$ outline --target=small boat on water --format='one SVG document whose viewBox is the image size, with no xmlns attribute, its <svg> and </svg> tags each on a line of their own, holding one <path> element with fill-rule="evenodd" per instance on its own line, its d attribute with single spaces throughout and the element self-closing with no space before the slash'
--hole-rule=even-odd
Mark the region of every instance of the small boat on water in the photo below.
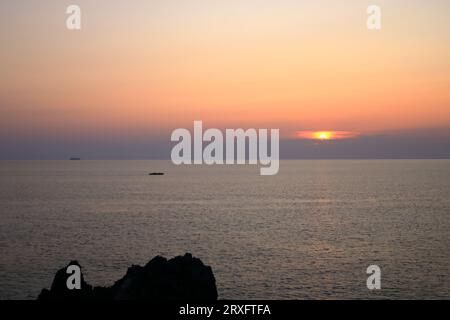
<svg viewBox="0 0 450 320">
<path fill-rule="evenodd" d="M 153 172 L 148 174 L 151 176 L 161 176 L 165 174 L 166 173 L 157 172 Z"/>
<path fill-rule="evenodd" d="M 81 160 L 81 158 L 77 157 L 71 157 L 70 160 L 73 161 L 77 161 Z"/>
</svg>

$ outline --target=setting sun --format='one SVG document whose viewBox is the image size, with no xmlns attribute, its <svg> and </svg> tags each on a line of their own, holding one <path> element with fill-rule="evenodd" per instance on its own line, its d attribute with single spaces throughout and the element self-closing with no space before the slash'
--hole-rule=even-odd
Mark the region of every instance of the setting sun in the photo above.
<svg viewBox="0 0 450 320">
<path fill-rule="evenodd" d="M 321 140 L 328 140 L 332 138 L 332 133 L 330 132 L 316 132 L 314 135 L 315 138 Z"/>
<path fill-rule="evenodd" d="M 349 131 L 297 131 L 296 133 L 296 137 L 301 139 L 322 140 L 320 141 L 333 140 L 345 139 L 354 138 L 360 135 L 359 134 L 355 132 Z"/>
</svg>

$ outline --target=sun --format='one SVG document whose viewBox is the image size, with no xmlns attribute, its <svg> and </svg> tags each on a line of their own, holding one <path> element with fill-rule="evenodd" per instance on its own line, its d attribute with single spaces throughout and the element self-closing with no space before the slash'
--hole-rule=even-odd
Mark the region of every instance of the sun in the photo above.
<svg viewBox="0 0 450 320">
<path fill-rule="evenodd" d="M 303 139 L 325 141 L 333 141 L 337 140 L 346 139 L 357 138 L 360 134 L 356 132 L 350 131 L 297 131 L 295 134 L 297 138 Z"/>
<path fill-rule="evenodd" d="M 332 137 L 332 133 L 330 132 L 316 132 L 315 131 L 314 136 L 316 139 L 324 141 L 325 140 L 330 140 Z"/>
</svg>

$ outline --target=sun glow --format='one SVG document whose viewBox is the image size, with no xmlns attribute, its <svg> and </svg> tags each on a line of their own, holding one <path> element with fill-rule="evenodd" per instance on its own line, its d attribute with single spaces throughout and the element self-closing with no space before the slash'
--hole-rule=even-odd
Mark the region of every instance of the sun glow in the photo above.
<svg viewBox="0 0 450 320">
<path fill-rule="evenodd" d="M 317 132 L 313 134 L 316 139 L 323 140 L 330 140 L 332 137 L 332 132 Z"/>
<path fill-rule="evenodd" d="M 297 132 L 296 133 L 296 137 L 302 139 L 318 140 L 323 141 L 354 138 L 358 136 L 359 135 L 355 132 L 345 131 L 299 131 Z"/>
</svg>

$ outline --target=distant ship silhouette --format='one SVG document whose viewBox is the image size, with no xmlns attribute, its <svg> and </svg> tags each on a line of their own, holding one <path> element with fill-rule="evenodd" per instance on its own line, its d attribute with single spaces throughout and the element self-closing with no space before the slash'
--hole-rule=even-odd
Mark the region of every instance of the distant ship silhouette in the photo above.
<svg viewBox="0 0 450 320">
<path fill-rule="evenodd" d="M 71 157 L 70 160 L 74 161 L 78 161 L 82 159 L 78 157 Z"/>
<path fill-rule="evenodd" d="M 148 174 L 151 176 L 161 176 L 165 174 L 161 172 L 160 172 L 153 172 Z"/>
</svg>

